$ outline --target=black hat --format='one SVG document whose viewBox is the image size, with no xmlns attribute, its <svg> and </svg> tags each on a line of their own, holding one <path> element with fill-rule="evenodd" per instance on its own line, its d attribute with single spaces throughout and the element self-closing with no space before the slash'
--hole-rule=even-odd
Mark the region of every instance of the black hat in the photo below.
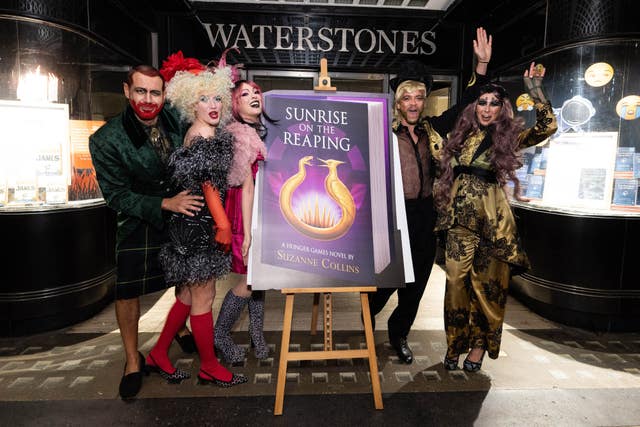
<svg viewBox="0 0 640 427">
<path fill-rule="evenodd" d="M 390 79 L 389 84 L 390 88 L 395 92 L 397 88 L 402 82 L 410 80 L 425 84 L 427 94 L 429 94 L 433 85 L 433 78 L 425 64 L 416 60 L 407 60 L 401 63 L 396 78 Z"/>
</svg>

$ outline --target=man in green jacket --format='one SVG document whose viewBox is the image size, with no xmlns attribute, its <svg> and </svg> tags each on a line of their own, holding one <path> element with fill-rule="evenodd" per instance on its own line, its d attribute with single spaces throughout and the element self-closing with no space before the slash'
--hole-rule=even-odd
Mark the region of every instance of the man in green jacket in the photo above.
<svg viewBox="0 0 640 427">
<path fill-rule="evenodd" d="M 124 399 L 135 397 L 141 388 L 144 365 L 144 357 L 138 352 L 138 323 L 140 315 L 139 296 L 166 288 L 163 272 L 158 262 L 158 253 L 161 246 L 168 240 L 165 229 L 165 211 L 179 212 L 191 216 L 203 206 L 202 197 L 189 194 L 186 190 L 177 194 L 170 183 L 167 167 L 168 158 L 174 149 L 182 144 L 182 134 L 177 116 L 168 108 L 164 108 L 165 94 L 164 80 L 156 68 L 146 65 L 139 65 L 130 71 L 123 85 L 124 93 L 129 102 L 124 112 L 109 121 L 90 137 L 89 147 L 101 190 L 107 205 L 117 212 L 116 257 L 117 269 L 116 292 L 116 314 L 126 357 L 126 362 L 118 393 Z"/>
</svg>

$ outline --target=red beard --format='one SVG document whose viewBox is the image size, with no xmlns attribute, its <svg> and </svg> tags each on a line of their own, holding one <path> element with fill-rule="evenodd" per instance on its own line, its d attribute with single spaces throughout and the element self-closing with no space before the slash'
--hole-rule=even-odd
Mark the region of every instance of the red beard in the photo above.
<svg viewBox="0 0 640 427">
<path fill-rule="evenodd" d="M 133 109 L 138 117 L 142 120 L 151 120 L 157 117 L 161 110 L 163 106 L 157 104 L 144 102 L 134 103 L 134 101 L 130 99 L 130 104 Z"/>
</svg>

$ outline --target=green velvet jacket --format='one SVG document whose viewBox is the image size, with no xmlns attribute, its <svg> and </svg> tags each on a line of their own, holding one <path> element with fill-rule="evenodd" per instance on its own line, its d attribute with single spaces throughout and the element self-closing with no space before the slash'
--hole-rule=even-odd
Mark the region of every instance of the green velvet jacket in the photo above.
<svg viewBox="0 0 640 427">
<path fill-rule="evenodd" d="M 161 160 L 152 146 L 143 127 L 129 105 L 124 112 L 110 120 L 93 134 L 89 140 L 89 147 L 98 182 L 107 205 L 117 212 L 117 244 L 121 243 L 138 227 L 148 223 L 159 231 L 164 229 L 164 216 L 161 206 L 161 199 L 174 196 L 178 192 L 170 183 L 170 179 L 166 165 Z M 162 126 L 170 140 L 174 149 L 182 145 L 183 135 L 177 113 L 166 104 L 159 116 Z"/>
</svg>

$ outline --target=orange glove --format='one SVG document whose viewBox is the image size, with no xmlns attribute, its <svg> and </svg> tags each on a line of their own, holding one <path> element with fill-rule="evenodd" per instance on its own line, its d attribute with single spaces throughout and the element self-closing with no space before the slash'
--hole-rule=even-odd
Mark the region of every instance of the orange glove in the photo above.
<svg viewBox="0 0 640 427">
<path fill-rule="evenodd" d="M 213 187 L 211 183 L 207 181 L 202 186 L 205 200 L 208 208 L 215 222 L 215 240 L 222 248 L 226 252 L 230 251 L 232 238 L 231 225 L 222 204 L 219 191 L 217 188 Z"/>
</svg>

